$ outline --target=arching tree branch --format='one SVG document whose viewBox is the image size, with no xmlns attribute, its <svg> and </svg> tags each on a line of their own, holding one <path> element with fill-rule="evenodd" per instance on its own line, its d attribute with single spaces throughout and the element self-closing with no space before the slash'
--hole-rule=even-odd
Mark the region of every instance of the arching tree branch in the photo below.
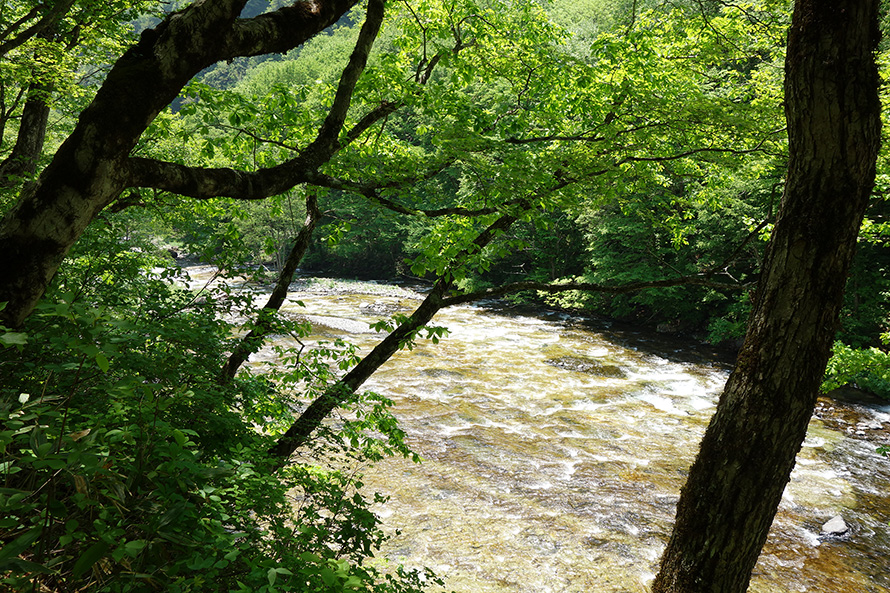
<svg viewBox="0 0 890 593">
<path fill-rule="evenodd" d="M 300 45 L 315 33 L 303 38 L 302 32 L 311 29 L 321 30 L 332 24 L 357 4 L 359 0 L 327 0 L 325 1 L 300 1 L 271 12 L 262 14 L 250 19 L 237 19 L 229 30 L 223 32 L 223 46 L 219 54 L 219 60 L 229 60 L 239 57 L 247 57 L 275 53 L 284 53 Z"/>
</svg>

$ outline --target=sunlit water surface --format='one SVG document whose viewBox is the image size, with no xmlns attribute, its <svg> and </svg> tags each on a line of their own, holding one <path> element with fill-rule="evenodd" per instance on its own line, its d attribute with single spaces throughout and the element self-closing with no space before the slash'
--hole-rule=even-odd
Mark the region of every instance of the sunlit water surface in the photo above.
<svg viewBox="0 0 890 593">
<path fill-rule="evenodd" d="M 423 464 L 393 458 L 365 471 L 365 485 L 390 497 L 377 511 L 390 531 L 401 530 L 380 555 L 411 567 L 429 566 L 445 579 L 448 590 L 463 592 L 647 592 L 670 531 L 679 492 L 729 370 L 703 349 L 652 334 L 590 323 L 563 314 L 511 315 L 482 304 L 443 310 L 433 321 L 451 332 L 438 346 L 420 340 L 413 351 L 399 353 L 364 386 L 394 399 L 396 414 Z M 820 400 L 824 420 L 814 417 L 765 549 L 753 574 L 751 592 L 890 593 L 887 555 L 890 550 L 890 462 L 875 453 L 876 445 L 887 442 L 890 408 Z M 386 311 L 410 312 L 421 297 L 409 290 L 385 285 L 363 284 L 345 285 L 322 280 L 297 283 L 285 310 L 315 322 L 315 338 L 346 337 L 366 351 L 381 338 L 366 328 Z M 838 513 L 856 530 L 848 541 L 820 541 L 820 525 Z"/>
</svg>

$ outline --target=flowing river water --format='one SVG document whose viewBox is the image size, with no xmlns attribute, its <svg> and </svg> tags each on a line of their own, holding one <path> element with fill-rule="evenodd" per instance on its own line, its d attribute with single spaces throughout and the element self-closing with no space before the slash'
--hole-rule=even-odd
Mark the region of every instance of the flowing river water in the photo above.
<svg viewBox="0 0 890 593">
<path fill-rule="evenodd" d="M 423 464 L 392 458 L 364 471 L 366 487 L 391 497 L 376 509 L 388 531 L 400 530 L 380 555 L 410 567 L 429 566 L 445 579 L 447 589 L 464 593 L 647 592 L 671 528 L 678 495 L 730 368 L 705 349 L 662 336 L 551 312 L 512 314 L 489 303 L 442 310 L 432 324 L 447 327 L 451 334 L 436 346 L 421 339 L 413 350 L 397 354 L 364 387 L 394 399 L 394 410 Z M 890 461 L 874 451 L 889 440 L 890 405 L 821 399 L 752 581 L 752 592 L 890 593 Z M 420 294 L 396 286 L 318 280 L 297 282 L 284 311 L 312 320 L 317 338 L 345 337 L 367 352 L 380 338 L 367 325 L 395 311 L 408 313 L 419 303 Z M 839 513 L 852 528 L 852 536 L 842 541 L 820 539 L 821 525 Z"/>
</svg>

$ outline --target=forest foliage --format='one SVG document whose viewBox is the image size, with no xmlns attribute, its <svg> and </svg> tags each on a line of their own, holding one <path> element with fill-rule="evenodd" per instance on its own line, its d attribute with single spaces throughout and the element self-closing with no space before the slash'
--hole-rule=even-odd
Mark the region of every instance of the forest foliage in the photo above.
<svg viewBox="0 0 890 593">
<path fill-rule="evenodd" d="M 438 581 L 430 572 L 387 565 L 373 555 L 385 537 L 372 510 L 380 496 L 362 492 L 360 468 L 390 454 L 413 457 L 384 397 L 371 393 L 346 394 L 337 421 L 326 425 L 282 468 L 268 452 L 298 411 L 325 394 L 359 358 L 343 341 L 302 348 L 307 324 L 272 314 L 266 322 L 296 345 L 279 353 L 282 364 L 243 369 L 233 381 L 220 380 L 220 369 L 254 307 L 253 297 L 222 282 L 196 287 L 179 269 L 182 258 L 218 265 L 222 276 L 266 282 L 284 263 L 307 217 L 309 196 L 321 204 L 319 227 L 301 267 L 317 273 L 382 278 L 448 279 L 456 292 L 474 292 L 517 280 L 613 287 L 668 278 L 702 277 L 706 282 L 628 292 L 523 292 L 511 297 L 616 317 L 724 342 L 740 337 L 780 194 L 786 158 L 781 89 L 788 2 L 525 2 L 425 0 L 389 3 L 384 26 L 353 96 L 346 129 L 360 129 L 324 167 L 317 181 L 263 200 L 195 199 L 152 188 L 130 188 L 85 231 L 26 325 L 0 334 L 0 578 L 12 589 L 222 591 L 416 591 Z M 365 14 L 360 5 L 332 28 L 290 53 L 221 62 L 193 81 L 140 139 L 133 155 L 193 166 L 261 170 L 291 157 L 313 140 L 327 113 Z M 66 13 L 46 18 L 29 2 L 9 2 L 1 15 L 0 136 L 4 176 L 0 207 L 6 212 L 68 134 L 119 53 L 174 7 L 150 2 L 67 1 Z M 886 163 L 881 161 L 878 192 L 863 230 L 828 386 L 850 383 L 884 394 L 890 393 L 890 369 L 882 336 L 887 330 Z M 13 160 L 27 102 L 41 101 L 50 109 L 45 143 L 32 168 Z M 26 24 L 45 23 L 39 33 L 25 38 Z M 246 16 L 264 10 L 264 3 L 250 3 Z M 363 118 L 385 112 L 364 129 Z M 494 227 L 491 241 L 477 239 Z"/>
</svg>

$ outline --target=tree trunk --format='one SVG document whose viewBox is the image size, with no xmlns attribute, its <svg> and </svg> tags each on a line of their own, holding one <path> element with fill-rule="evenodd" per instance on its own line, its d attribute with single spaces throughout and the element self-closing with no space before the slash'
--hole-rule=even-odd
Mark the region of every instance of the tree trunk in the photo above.
<svg viewBox="0 0 890 593">
<path fill-rule="evenodd" d="M 319 397 L 310 404 L 268 451 L 275 464 L 275 469 L 282 467 L 296 450 L 303 445 L 333 410 L 344 404 L 355 391 L 375 372 L 397 352 L 424 326 L 428 323 L 443 306 L 443 301 L 452 283 L 444 279 L 439 279 L 421 304 L 410 317 L 379 343 L 348 373 L 339 381 L 333 384 Z"/>
<path fill-rule="evenodd" d="M 298 234 L 286 260 L 280 270 L 276 284 L 267 302 L 259 312 L 254 322 L 254 327 L 236 345 L 220 371 L 219 383 L 224 385 L 231 382 L 244 362 L 262 347 L 266 337 L 272 329 L 269 316 L 275 312 L 279 311 L 287 296 L 289 288 L 298 267 L 310 245 L 312 235 L 320 217 L 317 201 L 317 196 L 311 192 L 306 201 L 307 216 L 303 227 Z"/>
<path fill-rule="evenodd" d="M 50 110 L 47 100 L 48 95 L 51 91 L 51 84 L 33 83 L 29 90 L 29 95 L 23 110 L 16 142 L 11 153 L 0 165 L 0 188 L 14 187 L 19 181 L 19 177 L 31 175 L 35 172 L 43 149 Z"/>
<path fill-rule="evenodd" d="M 797 0 L 788 39 L 785 90 L 790 151 L 784 198 L 771 240 L 744 345 L 705 436 L 679 501 L 675 526 L 653 586 L 654 593 L 740 593 L 745 591 L 806 433 L 836 330 L 843 292 L 860 225 L 873 184 L 880 137 L 879 80 L 873 54 L 879 37 L 877 25 L 878 0 Z"/>
<path fill-rule="evenodd" d="M 340 406 L 375 372 L 408 342 L 444 307 L 461 301 L 446 297 L 454 285 L 451 272 L 447 272 L 439 277 L 423 301 L 414 312 L 379 343 L 351 370 L 340 380 L 328 387 L 324 393 L 310 404 L 268 451 L 269 455 L 274 458 L 275 469 L 281 468 L 295 451 L 303 445 L 334 409 Z M 455 262 L 481 250 L 500 234 L 507 231 L 518 219 L 510 213 L 501 216 L 477 236 L 471 245 L 455 258 Z"/>
</svg>

